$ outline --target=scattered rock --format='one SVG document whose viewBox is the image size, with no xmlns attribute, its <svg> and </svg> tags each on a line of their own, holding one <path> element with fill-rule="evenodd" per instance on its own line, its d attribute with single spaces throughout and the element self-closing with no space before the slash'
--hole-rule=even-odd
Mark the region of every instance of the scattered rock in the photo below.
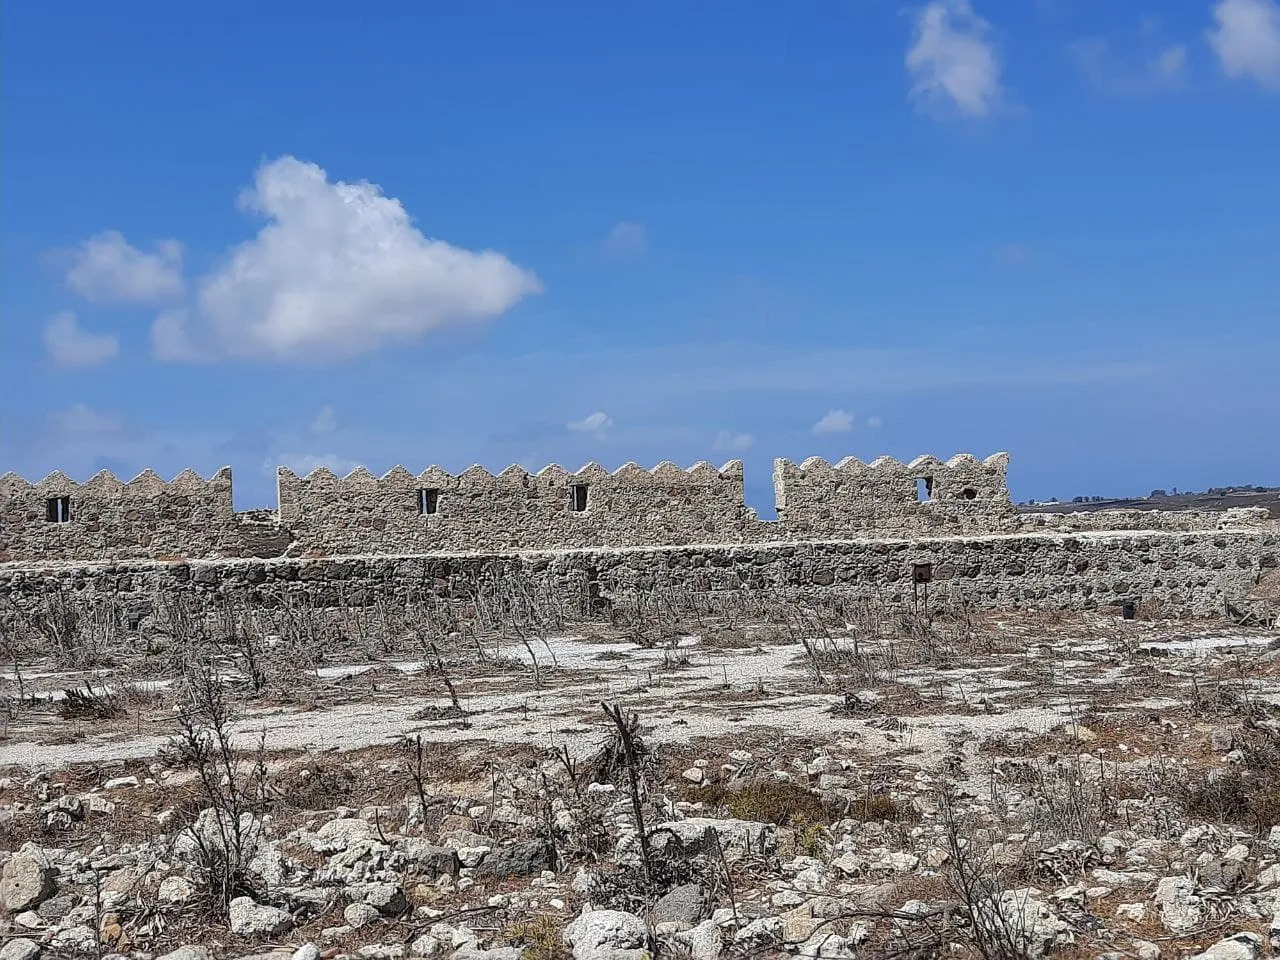
<svg viewBox="0 0 1280 960">
<path fill-rule="evenodd" d="M 727 860 L 733 861 L 749 855 L 769 855 L 777 850 L 777 833 L 775 825 L 750 821 L 696 817 L 684 820 L 667 822 L 654 827 L 650 832 L 650 845 L 655 855 L 678 856 L 684 858 L 706 855 L 713 852 L 717 837 Z"/>
<path fill-rule="evenodd" d="M 346 892 L 351 899 L 357 900 L 374 908 L 379 914 L 389 917 L 395 917 L 405 913 L 408 908 L 408 901 L 402 888 L 396 884 L 385 882 L 371 882 L 350 885 Z"/>
<path fill-rule="evenodd" d="M 502 847 L 494 848 L 485 853 L 475 868 L 475 876 L 501 878 L 535 875 L 554 868 L 554 852 L 548 844 L 540 840 L 533 840 Z"/>
<path fill-rule="evenodd" d="M 1191 958 L 1191 960 L 1255 960 L 1261 955 L 1263 940 L 1259 935 L 1249 932 L 1244 932 L 1218 942 L 1207 949 Z"/>
<path fill-rule="evenodd" d="M 683 929 L 692 926 L 702 919 L 706 906 L 706 893 L 697 882 L 674 887 L 657 901 L 653 910 L 653 923 L 676 923 Z"/>
<path fill-rule="evenodd" d="M 286 931 L 293 925 L 293 918 L 288 912 L 272 906 L 259 904 L 249 897 L 240 897 L 231 901 L 229 908 L 230 929 L 233 933 L 251 936 L 274 936 Z"/>
<path fill-rule="evenodd" d="M 34 907 L 55 893 L 57 873 L 39 848 L 28 843 L 6 863 L 0 876 L 0 902 L 6 910 L 17 913 Z"/>
<path fill-rule="evenodd" d="M 359 929 L 379 919 L 381 915 L 377 908 L 369 904 L 361 902 L 357 902 L 348 905 L 343 912 L 344 923 L 352 929 Z"/>
<path fill-rule="evenodd" d="M 567 926 L 563 934 L 564 941 L 572 948 L 575 960 L 610 960 L 619 951 L 644 949 L 647 942 L 647 931 L 644 923 L 639 917 L 623 911 L 611 910 L 596 910 L 583 913 Z"/>
<path fill-rule="evenodd" d="M 15 938 L 7 942 L 0 949 L 0 960 L 33 960 L 40 954 L 40 947 L 38 943 L 32 940 L 24 938 Z"/>
<path fill-rule="evenodd" d="M 1199 899 L 1194 895 L 1195 883 L 1187 877 L 1167 877 L 1159 880 L 1153 899 L 1159 909 L 1161 921 L 1167 930 L 1175 934 L 1189 932 L 1200 924 L 1203 914 Z"/>
</svg>

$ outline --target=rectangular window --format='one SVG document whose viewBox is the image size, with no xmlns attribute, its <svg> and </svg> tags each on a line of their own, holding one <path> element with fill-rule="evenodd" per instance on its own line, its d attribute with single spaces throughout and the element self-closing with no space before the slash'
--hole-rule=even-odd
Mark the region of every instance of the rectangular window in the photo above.
<svg viewBox="0 0 1280 960">
<path fill-rule="evenodd" d="M 570 487 L 570 506 L 572 511 L 577 512 L 586 512 L 588 504 L 588 485 L 584 484 L 575 484 Z"/>
<path fill-rule="evenodd" d="M 425 515 L 433 515 L 438 512 L 439 494 L 439 489 L 420 489 L 418 492 L 418 505 L 420 514 Z"/>
<path fill-rule="evenodd" d="M 917 479 L 916 486 L 917 500 L 920 502 L 927 502 L 931 500 L 933 495 L 933 477 L 923 477 Z"/>
<path fill-rule="evenodd" d="M 930 563 L 918 563 L 912 565 L 912 574 L 913 584 L 924 584 L 931 582 L 933 565 Z"/>
<path fill-rule="evenodd" d="M 46 521 L 56 523 L 66 523 L 71 521 L 71 498 L 67 496 L 51 497 L 46 500 Z"/>
</svg>

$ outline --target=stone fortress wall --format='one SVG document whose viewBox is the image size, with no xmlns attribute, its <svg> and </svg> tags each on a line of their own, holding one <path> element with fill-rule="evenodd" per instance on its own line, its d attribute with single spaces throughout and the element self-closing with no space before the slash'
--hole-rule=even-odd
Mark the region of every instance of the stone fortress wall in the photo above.
<svg viewBox="0 0 1280 960">
<path fill-rule="evenodd" d="M 513 465 L 495 476 L 477 465 L 455 476 L 434 466 L 415 476 L 399 466 L 380 478 L 360 469 L 342 479 L 323 469 L 301 478 L 282 468 L 278 477 L 280 520 L 307 550 L 332 554 L 405 553 L 597 546 L 676 545 L 711 542 L 743 542 L 760 524 L 745 502 L 742 462 L 732 461 L 719 468 L 703 461 L 687 470 L 666 462 L 649 471 L 630 462 L 612 473 L 593 463 L 573 473 L 553 464 L 533 474 Z"/>
<path fill-rule="evenodd" d="M 11 473 L 0 476 L 0 561 L 31 561 L 118 558 L 154 558 L 222 555 L 235 536 L 238 520 L 233 506 L 231 470 L 225 467 L 206 480 L 189 469 L 168 482 L 149 469 L 125 483 L 106 470 L 80 484 L 58 471 L 33 484 Z"/>
<path fill-rule="evenodd" d="M 734 460 L 718 468 L 703 461 L 686 470 L 667 462 L 649 470 L 630 463 L 612 472 L 592 463 L 573 473 L 553 464 L 533 474 L 513 465 L 495 476 L 477 465 L 455 476 L 433 466 L 416 475 L 399 466 L 378 478 L 362 467 L 342 478 L 322 468 L 301 478 L 286 468 L 278 470 L 278 510 L 236 513 L 232 505 L 232 472 L 226 467 L 206 480 L 187 470 L 169 483 L 148 470 L 125 484 L 106 471 L 81 484 L 57 472 L 33 484 L 11 473 L 0 477 L 0 563 L 291 556 L 302 557 L 674 546 L 1108 530 L 1209 530 L 1266 527 L 1265 510 L 1239 510 L 1216 513 L 1125 511 L 1067 514 L 1018 514 L 1007 487 L 1008 455 L 999 452 L 982 460 L 964 453 L 945 461 L 923 456 L 906 464 L 884 456 L 868 463 L 850 457 L 833 464 L 819 458 L 775 461 L 774 480 L 778 520 L 762 520 L 745 502 L 742 462 Z"/>
<path fill-rule="evenodd" d="M 141 602 L 155 591 L 228 592 L 269 603 L 296 597 L 327 604 L 359 604 L 426 591 L 442 596 L 466 594 L 480 577 L 516 572 L 552 587 L 594 597 L 654 585 L 710 592 L 765 589 L 832 590 L 899 603 L 925 584 L 984 609 L 1026 605 L 1076 610 L 1137 600 L 1175 615 L 1215 615 L 1245 607 L 1263 579 L 1280 577 L 1280 528 L 1262 508 L 1214 512 L 1104 511 L 1069 514 L 1018 513 L 1009 496 L 1005 453 L 981 459 L 964 454 L 948 459 L 774 462 L 778 520 L 762 520 L 744 503 L 743 464 L 640 467 L 630 463 L 612 472 L 592 463 L 573 473 L 553 465 L 534 473 L 512 466 L 496 476 L 477 466 L 454 476 L 434 467 L 415 475 L 400 466 L 378 478 L 362 468 L 342 478 L 323 468 L 304 477 L 278 470 L 278 510 L 234 511 L 229 468 L 205 480 L 188 470 L 168 483 L 149 470 L 125 484 L 107 472 L 80 484 L 57 472 L 34 484 L 8 473 L 0 479 L 0 596 L 32 602 L 61 585 L 89 598 L 110 595 Z"/>
</svg>

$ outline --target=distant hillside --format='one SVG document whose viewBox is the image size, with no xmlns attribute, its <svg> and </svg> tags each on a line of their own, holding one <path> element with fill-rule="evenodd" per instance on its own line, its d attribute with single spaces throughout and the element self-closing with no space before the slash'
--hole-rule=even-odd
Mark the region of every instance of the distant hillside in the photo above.
<svg viewBox="0 0 1280 960">
<path fill-rule="evenodd" d="M 1200 510 L 1219 511 L 1239 507 L 1266 507 L 1273 518 L 1280 517 L 1280 487 L 1235 486 L 1217 488 L 1196 492 L 1156 490 L 1144 497 L 1113 499 L 1094 497 L 1076 497 L 1069 501 L 1031 501 L 1016 505 L 1021 512 L 1073 512 L 1115 509 L 1164 510 Z"/>
</svg>

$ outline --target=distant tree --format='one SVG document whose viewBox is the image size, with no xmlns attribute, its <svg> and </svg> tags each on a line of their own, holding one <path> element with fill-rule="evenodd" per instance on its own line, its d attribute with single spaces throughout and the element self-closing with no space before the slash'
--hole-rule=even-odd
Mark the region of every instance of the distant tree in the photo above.
<svg viewBox="0 0 1280 960">
<path fill-rule="evenodd" d="M 1168 493 L 1163 489 L 1154 489 L 1149 495 L 1150 500 L 1151 499 L 1168 497 Z"/>
</svg>

